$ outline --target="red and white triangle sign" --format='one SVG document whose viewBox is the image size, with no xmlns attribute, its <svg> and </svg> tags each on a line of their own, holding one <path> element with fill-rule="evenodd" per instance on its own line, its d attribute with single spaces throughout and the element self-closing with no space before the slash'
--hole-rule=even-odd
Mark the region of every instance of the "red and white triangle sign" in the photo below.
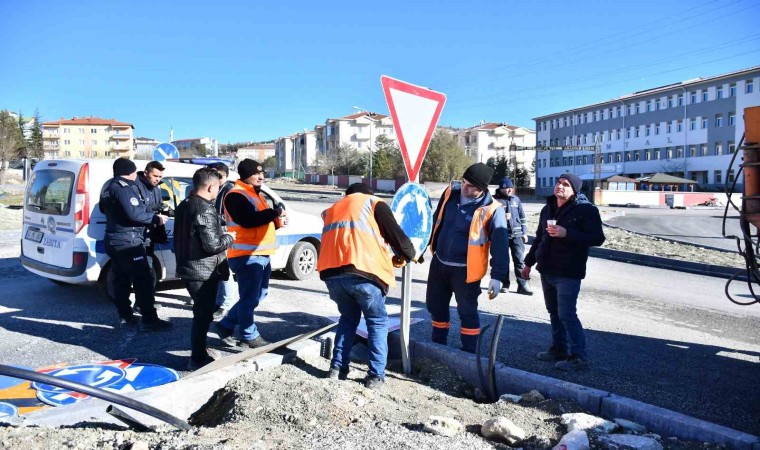
<svg viewBox="0 0 760 450">
<path fill-rule="evenodd" d="M 383 75 L 380 80 L 398 138 L 399 143 L 409 181 L 416 183 L 420 169 L 446 100 L 445 94 L 437 92 Z"/>
</svg>

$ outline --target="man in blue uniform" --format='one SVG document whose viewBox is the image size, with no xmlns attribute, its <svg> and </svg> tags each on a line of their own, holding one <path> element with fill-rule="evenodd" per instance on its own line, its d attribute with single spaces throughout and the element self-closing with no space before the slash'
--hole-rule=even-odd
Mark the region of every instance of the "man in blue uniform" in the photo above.
<svg viewBox="0 0 760 450">
<path fill-rule="evenodd" d="M 516 293 L 526 295 L 533 295 L 529 285 L 529 281 L 522 278 L 521 271 L 525 266 L 524 261 L 525 249 L 524 244 L 528 243 L 527 222 L 521 200 L 514 193 L 514 186 L 511 178 L 505 177 L 502 180 L 493 198 L 503 205 L 506 216 L 509 235 L 509 248 L 514 266 L 514 271 L 518 287 Z M 508 292 L 509 281 L 501 289 L 502 294 Z"/>
<path fill-rule="evenodd" d="M 132 311 L 129 296 L 133 286 L 137 305 L 142 313 L 141 331 L 159 331 L 171 329 L 171 323 L 158 318 L 154 304 L 155 300 L 154 294 L 155 276 L 150 258 L 146 251 L 146 227 L 166 223 L 167 217 L 150 211 L 142 198 L 139 186 L 136 184 L 137 170 L 133 161 L 123 158 L 118 158 L 113 165 L 114 178 L 109 181 L 100 197 L 100 207 L 106 216 L 106 225 L 105 242 L 106 252 L 111 258 L 114 286 L 113 300 L 123 323 L 133 325 L 138 322 Z"/>
</svg>

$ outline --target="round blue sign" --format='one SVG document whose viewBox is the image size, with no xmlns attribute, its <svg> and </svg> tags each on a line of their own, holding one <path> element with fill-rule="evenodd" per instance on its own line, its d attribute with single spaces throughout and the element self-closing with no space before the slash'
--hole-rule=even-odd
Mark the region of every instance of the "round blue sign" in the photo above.
<svg viewBox="0 0 760 450">
<path fill-rule="evenodd" d="M 157 161 L 163 161 L 169 159 L 179 158 L 180 154 L 176 147 L 170 143 L 162 143 L 157 145 L 154 149 L 153 154 L 153 159 Z"/>
<path fill-rule="evenodd" d="M 391 208 L 397 221 L 402 229 L 412 242 L 416 250 L 416 257 L 418 258 L 426 248 L 431 237 L 433 220 L 432 219 L 432 211 L 430 199 L 427 193 L 423 187 L 416 183 L 410 182 L 403 185 L 396 193 L 392 201 Z"/>
</svg>

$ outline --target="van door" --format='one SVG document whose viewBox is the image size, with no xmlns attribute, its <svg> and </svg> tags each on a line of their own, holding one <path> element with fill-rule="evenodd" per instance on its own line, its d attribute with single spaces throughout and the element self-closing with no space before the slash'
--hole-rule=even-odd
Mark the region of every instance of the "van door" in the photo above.
<svg viewBox="0 0 760 450">
<path fill-rule="evenodd" d="M 193 188 L 192 182 L 192 178 L 172 177 L 165 177 L 160 185 L 163 203 L 171 208 L 172 212 L 165 226 L 169 240 L 168 244 L 156 244 L 156 254 L 166 271 L 166 277 L 171 279 L 176 278 L 176 260 L 174 254 L 174 219 L 173 212 L 182 201 L 189 195 Z"/>
<path fill-rule="evenodd" d="M 77 199 L 75 189 L 81 163 L 69 162 L 54 162 L 50 161 L 43 166 L 39 164 L 32 173 L 25 193 L 24 216 L 22 232 L 22 257 L 28 258 L 30 264 L 39 263 L 63 269 L 71 269 L 74 263 L 75 213 Z"/>
</svg>

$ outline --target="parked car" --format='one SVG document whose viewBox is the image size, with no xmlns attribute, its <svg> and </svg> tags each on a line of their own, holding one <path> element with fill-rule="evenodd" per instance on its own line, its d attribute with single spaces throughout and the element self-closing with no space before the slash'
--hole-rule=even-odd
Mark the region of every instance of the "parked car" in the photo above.
<svg viewBox="0 0 760 450">
<path fill-rule="evenodd" d="M 29 271 L 60 284 L 91 284 L 99 281 L 104 283 L 110 266 L 110 258 L 105 252 L 104 239 L 106 220 L 99 208 L 99 199 L 106 182 L 112 178 L 113 160 L 43 160 L 37 164 L 28 182 L 24 200 L 24 214 L 21 241 L 21 263 Z M 293 210 L 271 189 L 264 185 L 262 191 L 270 205 L 281 204 L 288 211 L 289 225 L 277 230 L 278 251 L 271 258 L 272 270 L 284 270 L 290 278 L 299 280 L 308 278 L 314 274 L 320 245 L 322 222 L 320 218 Z M 192 191 L 192 175 L 201 166 L 175 162 L 165 162 L 164 182 L 160 185 L 164 204 L 172 211 Z M 166 225 L 169 244 L 157 244 L 153 262 L 158 281 L 175 279 L 175 259 L 173 251 L 173 230 L 174 220 L 170 218 Z M 140 170 L 148 161 L 135 161 Z M 234 181 L 238 176 L 236 172 L 230 172 L 230 179 Z"/>
</svg>

